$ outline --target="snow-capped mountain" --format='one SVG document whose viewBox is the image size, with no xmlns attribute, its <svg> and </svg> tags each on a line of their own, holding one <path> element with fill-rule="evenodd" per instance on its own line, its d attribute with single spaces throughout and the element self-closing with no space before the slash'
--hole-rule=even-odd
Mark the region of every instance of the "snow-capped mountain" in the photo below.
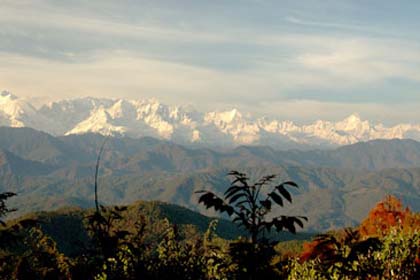
<svg viewBox="0 0 420 280">
<path fill-rule="evenodd" d="M 29 103 L 22 99 L 21 99 L 7 91 L 0 92 L 0 126 L 23 127 L 32 127 L 38 129 L 48 127 L 55 131 L 55 123 L 51 121 L 41 113 L 37 110 Z"/>
<path fill-rule="evenodd" d="M 381 124 L 372 124 L 355 114 L 339 122 L 333 122 L 319 120 L 312 124 L 300 126 L 290 121 L 283 121 L 265 118 L 255 118 L 243 114 L 236 109 L 222 112 L 199 112 L 191 108 L 170 106 L 162 104 L 156 100 L 138 100 L 83 98 L 58 101 L 47 104 L 37 109 L 29 103 L 7 92 L 1 92 L 0 97 L 0 125 L 16 127 L 30 127 L 56 135 L 81 134 L 91 132 L 107 135 L 138 137 L 151 136 L 165 139 L 184 144 L 192 143 L 196 144 L 221 147 L 227 146 L 263 144 L 278 147 L 286 145 L 334 146 L 352 144 L 357 142 L 378 139 L 408 138 L 420 140 L 420 125 L 402 124 L 391 127 L 386 127 Z"/>
</svg>

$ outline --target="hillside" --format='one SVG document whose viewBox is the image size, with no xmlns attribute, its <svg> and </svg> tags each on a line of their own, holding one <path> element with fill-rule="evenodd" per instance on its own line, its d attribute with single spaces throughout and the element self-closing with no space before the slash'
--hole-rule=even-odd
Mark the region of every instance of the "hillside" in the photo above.
<svg viewBox="0 0 420 280">
<path fill-rule="evenodd" d="M 57 242 L 58 249 L 65 254 L 71 256 L 79 254 L 82 247 L 88 241 L 88 235 L 86 225 L 87 217 L 93 213 L 93 209 L 85 209 L 70 207 L 68 208 L 62 208 L 55 211 L 46 211 L 30 213 L 9 222 L 13 224 L 21 220 L 28 219 L 32 219 L 38 221 L 43 231 Z M 163 227 L 164 219 L 168 219 L 169 222 L 178 226 L 181 233 L 188 230 L 192 226 L 197 230 L 199 234 L 202 234 L 208 229 L 210 222 L 215 219 L 176 205 L 159 202 L 148 202 L 138 201 L 127 206 L 127 211 L 123 212 L 123 220 L 118 222 L 117 227 L 130 231 L 135 231 L 135 223 L 145 220 L 148 227 Z M 217 219 L 216 234 L 220 237 L 227 240 L 233 240 L 246 234 L 230 221 L 222 219 Z M 296 240 L 309 240 L 314 234 L 312 233 L 299 233 L 295 235 L 287 232 L 274 233 L 274 231 L 271 237 L 275 240 L 281 241 Z M 158 239 L 163 233 L 164 228 L 159 228 L 149 238 Z"/>
<path fill-rule="evenodd" d="M 292 180 L 297 182 L 301 188 L 294 195 L 294 203 L 285 207 L 284 212 L 294 211 L 310 218 L 307 229 L 316 231 L 356 224 L 373 205 L 387 194 L 394 194 L 416 211 L 420 210 L 420 143 L 412 140 L 380 140 L 360 143 L 331 150 L 300 151 L 296 150 L 280 151 L 267 147 L 255 147 L 243 146 L 230 150 L 220 151 L 198 148 L 187 148 L 177 144 L 148 137 L 139 139 L 111 137 L 107 139 L 99 177 L 101 203 L 109 204 L 131 203 L 137 200 L 157 200 L 178 204 L 199 212 L 214 215 L 198 206 L 194 191 L 207 189 L 222 193 L 229 185 L 228 170 L 246 171 L 254 180 L 271 173 L 279 175 L 279 180 Z M 33 211 L 49 210 L 67 206 L 93 207 L 93 173 L 98 150 L 105 138 L 99 135 L 91 134 L 56 137 L 27 128 L 0 128 L 0 147 L 3 151 L 0 158 L 0 191 L 14 191 L 19 195 L 10 201 L 20 210 L 14 216 Z"/>
</svg>

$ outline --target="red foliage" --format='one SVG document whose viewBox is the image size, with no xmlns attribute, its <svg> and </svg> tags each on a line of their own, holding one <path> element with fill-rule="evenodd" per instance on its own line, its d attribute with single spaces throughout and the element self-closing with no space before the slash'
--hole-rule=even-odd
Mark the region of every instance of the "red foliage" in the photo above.
<svg viewBox="0 0 420 280">
<path fill-rule="evenodd" d="M 382 237 L 388 234 L 393 227 L 398 227 L 405 232 L 411 232 L 415 230 L 420 230 L 420 215 L 416 213 L 411 212 L 409 208 L 404 208 L 400 200 L 394 196 L 389 195 L 382 201 L 377 204 L 372 209 L 357 229 L 358 233 L 355 237 L 354 242 L 365 240 L 370 237 Z M 336 247 L 338 243 L 344 242 L 345 231 L 337 231 L 332 240 L 336 242 L 325 242 L 325 240 L 317 239 L 303 244 L 303 250 L 300 256 L 301 261 L 306 261 L 318 257 L 322 260 L 334 257 Z M 416 258 L 416 263 L 420 264 L 420 259 Z"/>
<path fill-rule="evenodd" d="M 382 237 L 388 234 L 393 227 L 400 227 L 403 231 L 408 232 L 415 230 L 420 230 L 420 214 L 412 213 L 409 208 L 404 208 L 400 200 L 394 196 L 389 195 L 382 201 L 377 204 L 369 213 L 367 217 L 363 221 L 357 230 L 359 234 L 356 238 L 355 242 L 365 240 L 370 237 Z M 333 256 L 334 252 L 334 243 L 323 242 L 318 239 L 312 240 L 314 241 L 304 243 L 300 259 L 304 261 L 318 257 L 322 259 Z M 342 233 L 338 232 L 337 231 L 335 240 L 340 243 L 343 242 Z M 416 262 L 420 264 L 420 260 L 416 258 Z"/>
<path fill-rule="evenodd" d="M 310 242 L 305 242 L 303 245 L 303 250 L 300 256 L 300 261 L 304 262 L 310 259 L 319 258 L 322 260 L 329 260 L 334 259 L 337 252 L 337 243 L 340 241 L 331 235 L 331 239 L 328 235 L 321 235 L 315 239 Z"/>
<path fill-rule="evenodd" d="M 310 259 L 314 258 L 320 254 L 322 252 L 318 252 L 317 247 L 319 244 L 319 242 L 315 240 L 316 241 L 309 242 L 305 242 L 303 245 L 303 250 L 300 256 L 300 258 L 302 261 L 306 261 Z"/>
<path fill-rule="evenodd" d="M 359 231 L 362 237 L 375 236 L 383 236 L 389 233 L 391 228 L 396 226 L 400 226 L 404 230 L 410 230 L 418 227 L 419 225 L 417 216 L 411 212 L 408 208 L 403 209 L 402 203 L 399 199 L 394 196 L 389 195 L 382 201 L 377 204 L 369 213 L 367 217 L 361 224 L 359 228 Z"/>
</svg>

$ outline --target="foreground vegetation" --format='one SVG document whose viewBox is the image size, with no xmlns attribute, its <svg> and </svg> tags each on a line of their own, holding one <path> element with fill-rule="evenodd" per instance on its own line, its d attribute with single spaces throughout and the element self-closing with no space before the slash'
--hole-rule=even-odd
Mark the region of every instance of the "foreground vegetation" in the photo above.
<svg viewBox="0 0 420 280">
<path fill-rule="evenodd" d="M 299 241 L 279 242 L 272 231 L 296 231 L 296 227 L 303 227 L 306 217 L 284 216 L 274 217 L 269 215 L 274 206 L 282 207 L 286 201 L 293 202 L 288 188 L 297 188 L 294 182 L 275 183 L 275 176 L 266 176 L 252 184 L 246 174 L 232 172 L 232 184 L 222 196 L 206 191 L 200 192 L 197 198 L 199 202 L 229 216 L 242 230 L 235 232 L 234 228 L 220 232 L 220 226 L 227 227 L 226 221 L 198 222 L 197 226 L 175 223 L 177 219 L 169 219 L 160 215 L 164 208 L 158 208 L 156 203 L 137 204 L 126 207 L 106 207 L 99 205 L 97 209 L 87 210 L 74 209 L 64 210 L 58 215 L 44 214 L 2 223 L 0 234 L 0 279 L 7 279 L 308 279 L 418 279 L 420 275 L 420 216 L 403 207 L 397 198 L 390 196 L 375 206 L 359 227 L 326 233 L 305 242 Z M 14 193 L 2 193 L 0 197 L 0 219 L 14 210 L 8 208 L 5 202 Z M 179 211 L 173 217 L 181 216 Z"/>
</svg>

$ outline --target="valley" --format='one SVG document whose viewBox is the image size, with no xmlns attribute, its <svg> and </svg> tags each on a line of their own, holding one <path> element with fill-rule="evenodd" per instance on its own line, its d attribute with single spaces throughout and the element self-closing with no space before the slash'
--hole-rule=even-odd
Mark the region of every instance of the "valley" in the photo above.
<svg viewBox="0 0 420 280">
<path fill-rule="evenodd" d="M 281 181 L 290 180 L 297 182 L 300 188 L 293 193 L 293 203 L 284 207 L 283 212 L 310 216 L 305 230 L 320 231 L 358 224 L 371 208 L 388 194 L 394 194 L 415 211 L 420 211 L 420 143 L 413 140 L 376 140 L 328 150 L 314 150 L 310 151 L 288 150 L 284 151 L 262 146 L 242 146 L 221 152 L 206 148 L 190 148 L 167 141 L 148 137 L 137 139 L 126 137 L 109 137 L 106 143 L 99 176 L 100 202 L 107 205 L 132 203 L 137 200 L 156 200 L 177 204 L 213 217 L 216 213 L 199 207 L 195 191 L 206 189 L 221 193 L 230 185 L 230 178 L 226 175 L 231 169 L 248 173 L 253 178 L 276 173 Z M 56 137 L 33 129 L 2 127 L 0 131 L 0 191 L 13 191 L 19 195 L 9 201 L 19 210 L 12 217 L 33 211 L 51 210 L 66 206 L 93 207 L 93 178 L 96 158 L 99 148 L 105 140 L 104 136 L 96 134 L 73 135 Z"/>
</svg>

